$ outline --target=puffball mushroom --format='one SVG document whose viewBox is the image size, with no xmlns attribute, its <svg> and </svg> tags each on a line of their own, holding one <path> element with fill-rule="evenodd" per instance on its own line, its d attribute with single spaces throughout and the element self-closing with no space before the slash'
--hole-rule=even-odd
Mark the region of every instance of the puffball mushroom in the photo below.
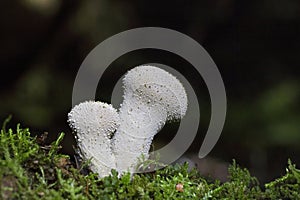
<svg viewBox="0 0 300 200">
<path fill-rule="evenodd" d="M 120 173 L 124 171 L 135 172 L 135 168 L 142 154 L 147 159 L 153 138 L 164 125 L 167 121 L 179 120 L 185 115 L 187 108 L 187 96 L 184 88 L 177 78 L 164 70 L 153 66 L 138 66 L 129 71 L 125 76 L 123 80 L 124 93 L 123 100 L 119 112 L 110 105 L 102 102 L 86 101 L 74 107 L 68 115 L 68 121 L 70 126 L 76 134 L 76 138 L 82 159 L 88 159 L 92 158 L 90 167 L 92 171 L 97 172 L 100 178 L 110 174 L 111 169 L 117 169 Z"/>
<path fill-rule="evenodd" d="M 113 141 L 113 149 L 116 161 L 116 167 L 119 172 L 126 171 L 134 172 L 136 166 L 142 153 L 146 159 L 147 158 L 153 138 L 165 124 L 168 121 L 179 120 L 185 115 L 187 108 L 187 96 L 184 87 L 177 78 L 164 70 L 153 66 L 138 66 L 129 71 L 125 76 L 123 80 L 124 94 L 122 103 L 119 111 L 120 121 L 120 125 L 112 139 Z"/>
<path fill-rule="evenodd" d="M 111 105 L 101 102 L 87 101 L 75 106 L 68 115 L 68 121 L 70 126 L 76 134 L 76 138 L 80 152 L 82 158 L 86 160 L 92 158 L 90 167 L 92 171 L 96 172 L 101 178 L 110 174 L 112 168 L 116 168 L 115 158 L 112 152 L 111 140 L 110 139 L 112 135 L 115 131 L 119 125 L 119 116 L 116 109 L 114 109 Z"/>
</svg>

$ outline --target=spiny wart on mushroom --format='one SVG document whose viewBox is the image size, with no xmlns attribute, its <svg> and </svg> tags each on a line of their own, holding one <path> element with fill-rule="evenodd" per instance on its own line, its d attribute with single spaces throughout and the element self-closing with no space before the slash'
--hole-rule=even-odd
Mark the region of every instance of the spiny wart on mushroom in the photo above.
<svg viewBox="0 0 300 200">
<path fill-rule="evenodd" d="M 175 120 L 180 120 L 185 115 L 187 108 L 187 96 L 184 87 L 177 78 L 164 70 L 153 66 L 138 66 L 129 71 L 125 76 L 123 80 L 124 92 L 122 104 L 118 112 L 110 105 L 100 102 L 88 101 L 75 106 L 68 115 L 68 121 L 76 136 L 81 155 L 85 159 L 92 158 L 91 163 L 91 169 L 102 177 L 110 174 L 110 169 L 115 169 L 121 173 L 125 171 L 135 172 L 136 166 L 141 156 L 148 159 L 150 146 L 154 137 L 166 123 Z"/>
</svg>

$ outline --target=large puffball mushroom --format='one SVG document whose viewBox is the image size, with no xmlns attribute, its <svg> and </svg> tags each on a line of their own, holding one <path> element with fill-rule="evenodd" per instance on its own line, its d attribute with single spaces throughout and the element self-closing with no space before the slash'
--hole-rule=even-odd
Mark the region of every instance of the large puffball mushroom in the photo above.
<svg viewBox="0 0 300 200">
<path fill-rule="evenodd" d="M 187 96 L 184 87 L 177 78 L 164 70 L 153 66 L 145 66 L 136 67 L 129 71 L 125 76 L 123 80 L 124 94 L 122 103 L 119 111 L 120 121 L 120 125 L 113 138 L 113 149 L 116 160 L 116 167 L 119 172 L 126 171 L 134 172 L 142 153 L 146 159 L 147 158 L 153 138 L 164 125 L 168 121 L 179 120 L 185 115 L 187 108 Z"/>
<path fill-rule="evenodd" d="M 68 117 L 68 122 L 70 126 L 76 134 L 76 138 L 81 156 L 85 160 L 92 158 L 90 167 L 92 171 L 98 173 L 99 177 L 103 177 L 109 175 L 112 169 L 116 168 L 114 156 L 112 152 L 111 142 L 110 138 L 115 131 L 119 125 L 119 116 L 116 109 L 114 109 L 111 105 L 101 102 L 87 101 L 77 105 L 69 112 Z"/>
</svg>

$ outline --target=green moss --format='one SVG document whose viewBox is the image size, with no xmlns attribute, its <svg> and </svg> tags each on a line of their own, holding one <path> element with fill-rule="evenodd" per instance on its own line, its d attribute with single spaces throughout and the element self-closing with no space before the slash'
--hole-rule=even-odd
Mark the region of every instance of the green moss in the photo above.
<svg viewBox="0 0 300 200">
<path fill-rule="evenodd" d="M 125 174 L 119 179 L 116 170 L 112 170 L 112 175 L 101 179 L 95 174 L 90 172 L 86 175 L 80 172 L 88 163 L 84 163 L 79 169 L 72 164 L 68 156 L 59 153 L 60 145 L 64 135 L 62 132 L 56 141 L 49 145 L 40 144 L 39 138 L 31 137 L 28 129 L 22 129 L 19 124 L 14 132 L 12 129 L 6 130 L 5 126 L 7 122 L 5 122 L 0 135 L 0 194 L 2 199 L 116 199 L 300 199 L 300 172 L 289 160 L 286 175 L 276 180 L 265 185 L 265 190 L 261 189 L 257 179 L 251 176 L 248 170 L 240 168 L 235 162 L 229 167 L 230 181 L 221 184 L 219 181 L 212 182 L 205 179 L 195 170 L 188 171 L 188 164 L 181 165 L 169 166 L 152 173 L 130 175 L 129 173 Z"/>
</svg>

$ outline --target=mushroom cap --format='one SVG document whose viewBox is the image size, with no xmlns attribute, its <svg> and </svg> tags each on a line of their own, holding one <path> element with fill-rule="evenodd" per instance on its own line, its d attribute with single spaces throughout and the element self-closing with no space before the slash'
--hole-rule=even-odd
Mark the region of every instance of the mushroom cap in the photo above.
<svg viewBox="0 0 300 200">
<path fill-rule="evenodd" d="M 115 109 L 110 105 L 106 103 L 90 101 L 87 101 L 75 106 L 68 114 L 68 122 L 71 128 L 76 132 L 78 137 L 85 137 L 84 134 L 91 134 L 88 136 L 96 135 L 101 137 L 102 136 L 110 138 L 112 133 L 116 130 L 119 125 L 119 116 L 116 109 Z"/>
<path fill-rule="evenodd" d="M 187 108 L 187 95 L 185 90 L 183 86 L 179 80 L 174 76 L 168 72 L 160 68 L 148 65 L 143 65 L 134 68 L 129 71 L 125 76 L 123 80 L 124 91 L 124 98 L 137 98 L 150 106 L 154 104 L 159 104 L 163 107 L 161 108 L 166 110 L 167 114 L 167 120 L 176 120 L 180 119 L 185 115 Z"/>
</svg>

